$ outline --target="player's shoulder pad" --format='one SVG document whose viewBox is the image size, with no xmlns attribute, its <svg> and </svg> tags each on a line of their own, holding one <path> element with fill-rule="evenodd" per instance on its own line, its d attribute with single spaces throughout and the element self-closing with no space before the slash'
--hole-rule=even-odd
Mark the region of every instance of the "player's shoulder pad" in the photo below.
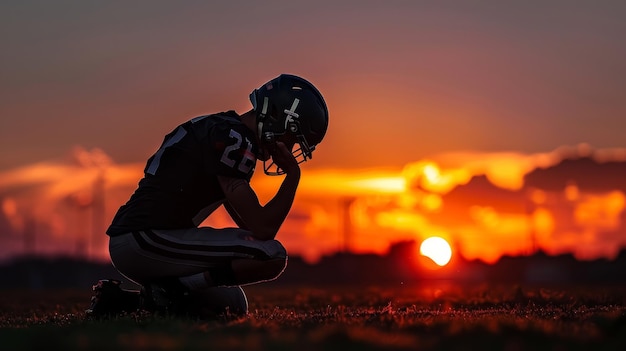
<svg viewBox="0 0 626 351">
<path fill-rule="evenodd" d="M 239 116 L 235 111 L 228 111 L 212 114 L 198 116 L 191 119 L 188 123 L 195 124 L 201 122 L 213 124 L 222 123 L 232 123 L 237 124 L 241 123 Z"/>
</svg>

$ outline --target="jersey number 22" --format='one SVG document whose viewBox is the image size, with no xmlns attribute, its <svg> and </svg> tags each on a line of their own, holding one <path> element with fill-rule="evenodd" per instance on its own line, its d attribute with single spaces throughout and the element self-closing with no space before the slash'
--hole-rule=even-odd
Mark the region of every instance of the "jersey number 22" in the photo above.
<svg viewBox="0 0 626 351">
<path fill-rule="evenodd" d="M 237 156 L 242 145 L 243 139 L 240 133 L 232 129 L 230 131 L 229 137 L 235 140 L 234 143 L 226 147 L 223 153 L 220 161 L 230 167 L 234 168 L 237 162 L 238 157 Z M 252 144 L 246 137 L 245 139 L 247 150 L 243 153 L 243 157 L 240 161 L 238 166 L 238 170 L 246 174 L 248 174 L 254 165 L 256 160 L 252 151 Z"/>
</svg>

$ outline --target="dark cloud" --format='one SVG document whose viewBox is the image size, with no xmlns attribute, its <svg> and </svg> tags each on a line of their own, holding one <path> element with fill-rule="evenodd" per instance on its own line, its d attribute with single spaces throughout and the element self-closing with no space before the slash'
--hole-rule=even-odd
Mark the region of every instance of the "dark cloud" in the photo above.
<svg viewBox="0 0 626 351">
<path fill-rule="evenodd" d="M 543 169 L 536 169 L 525 176 L 525 186 L 552 191 L 563 191 L 566 186 L 570 184 L 576 185 L 581 191 L 596 192 L 606 192 L 614 190 L 618 190 L 626 192 L 626 162 L 620 161 L 614 161 L 600 162 L 590 157 L 580 157 L 582 158 L 566 159 L 555 166 Z"/>
</svg>

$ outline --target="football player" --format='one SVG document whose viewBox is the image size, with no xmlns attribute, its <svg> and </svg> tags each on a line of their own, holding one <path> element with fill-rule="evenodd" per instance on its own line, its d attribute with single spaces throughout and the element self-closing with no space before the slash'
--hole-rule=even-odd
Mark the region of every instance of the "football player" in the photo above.
<svg viewBox="0 0 626 351">
<path fill-rule="evenodd" d="M 142 287 L 140 292 L 121 289 L 117 280 L 101 280 L 94 287 L 94 295 L 87 313 L 96 316 L 139 308 L 205 317 L 226 311 L 236 314 L 247 314 L 248 302 L 241 286 L 275 279 L 283 272 L 287 262 L 287 252 L 276 236 L 292 205 L 301 174 L 299 164 L 311 158 L 314 150 L 324 137 L 329 123 L 327 106 L 321 94 L 309 81 L 295 75 L 281 74 L 250 93 L 252 109 L 241 115 L 230 111 L 196 117 L 178 126 L 164 138 L 162 145 L 147 161 L 142 179 L 128 201 L 120 207 L 107 231 L 111 261 L 121 274 Z M 263 205 L 249 184 L 258 159 L 263 161 L 263 171 L 269 175 L 284 175 L 281 185 L 272 199 Z M 198 226 L 222 204 L 238 227 L 234 228 L 215 228 Z"/>
</svg>

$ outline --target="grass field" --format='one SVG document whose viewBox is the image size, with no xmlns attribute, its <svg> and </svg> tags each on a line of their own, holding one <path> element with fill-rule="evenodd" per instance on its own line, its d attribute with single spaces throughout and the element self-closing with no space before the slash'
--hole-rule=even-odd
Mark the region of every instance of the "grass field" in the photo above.
<svg viewBox="0 0 626 351">
<path fill-rule="evenodd" d="M 0 291 L 0 349 L 8 350 L 273 350 L 583 350 L 626 350 L 626 287 L 574 287 L 546 288 L 515 286 L 462 286 L 441 282 L 416 286 L 400 285 L 392 287 L 328 287 L 283 286 L 270 283 L 245 287 L 250 305 L 249 315 L 241 318 L 224 318 L 212 321 L 200 321 L 142 314 L 125 315 L 109 320 L 90 320 L 83 315 L 91 293 L 89 289 L 64 291 Z"/>
</svg>

